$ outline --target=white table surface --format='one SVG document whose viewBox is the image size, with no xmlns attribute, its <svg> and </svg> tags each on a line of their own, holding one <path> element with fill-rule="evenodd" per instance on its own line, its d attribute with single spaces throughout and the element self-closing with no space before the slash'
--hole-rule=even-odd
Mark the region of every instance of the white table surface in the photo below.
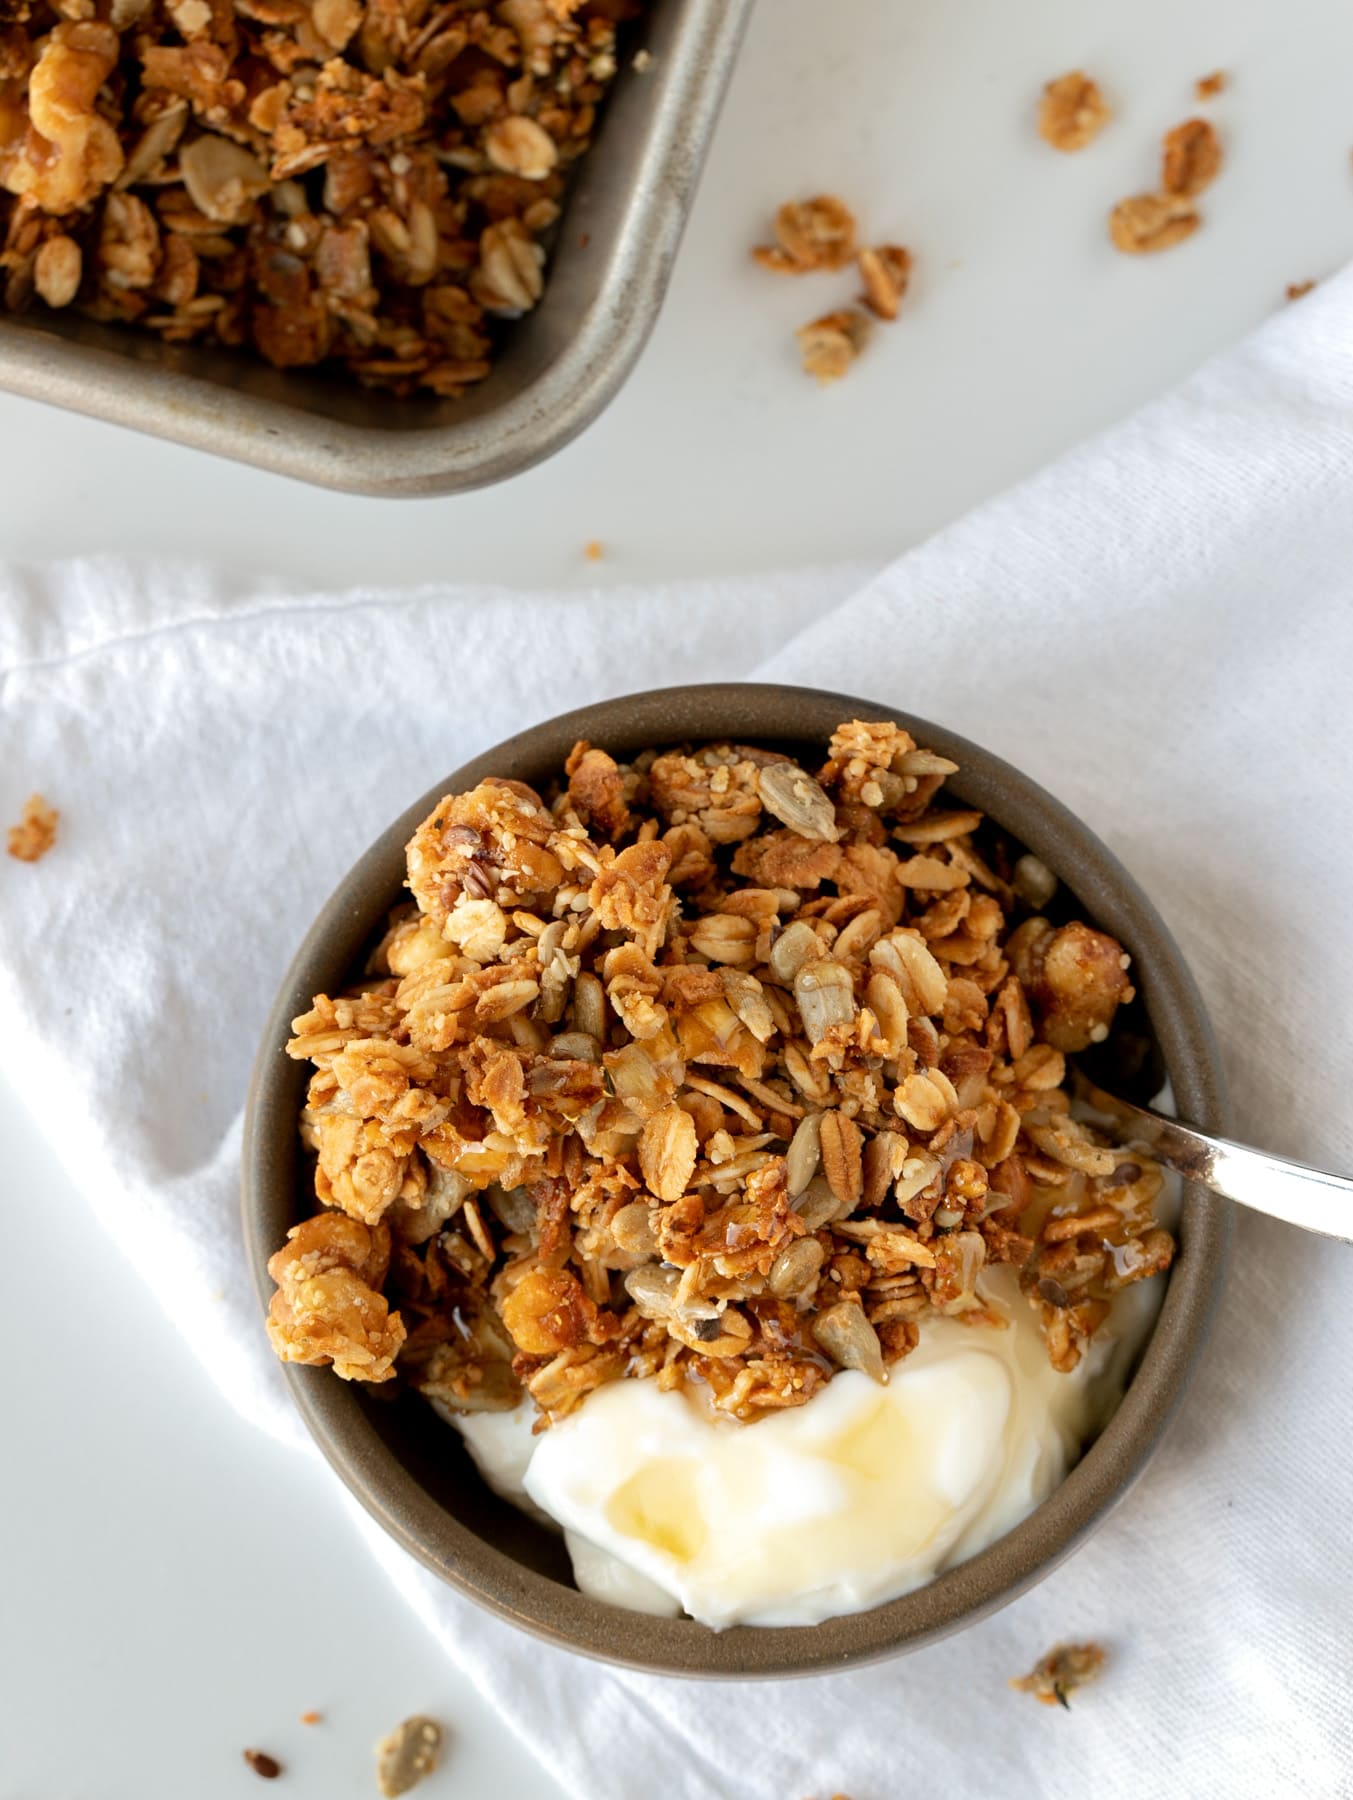
<svg viewBox="0 0 1353 1800">
<path fill-rule="evenodd" d="M 1134 0 L 763 0 L 733 87 L 669 300 L 640 368 L 603 419 L 554 461 L 501 488 L 445 501 L 373 502 L 320 493 L 17 400 L 0 398 L 0 554 L 13 559 L 105 550 L 209 557 L 312 587 L 472 576 L 512 583 L 614 583 L 708 571 L 885 559 L 1162 389 L 1282 304 L 1286 283 L 1329 272 L 1353 254 L 1353 118 L 1339 71 L 1353 66 L 1353 10 L 1333 0 Z M 326 1800 L 374 1794 L 368 1746 L 407 1711 L 427 1709 L 454 1728 L 446 1770 L 420 1792 L 479 1800 L 543 1800 L 559 1791 L 443 1658 L 375 1572 L 331 1479 L 239 1422 L 180 1348 L 147 1289 L 91 1224 L 81 1196 L 5 1092 L 0 1094 L 7 1229 L 0 1281 L 8 1353 L 0 1625 L 0 1800 L 208 1800 L 260 1792 L 239 1751 L 256 1742 L 289 1763 L 281 1795 Z M 848 278 L 774 279 L 746 259 L 780 198 L 825 189 L 848 197 L 870 235 L 912 245 L 919 270 L 901 322 L 881 330 L 849 381 L 820 392 L 796 372 L 791 327 L 853 296 Z M 1112 201 L 1153 185 L 1160 132 L 1193 111 L 1192 81 L 1219 66 L 1234 78 L 1211 112 L 1226 136 L 1228 161 L 1194 241 L 1160 258 L 1125 259 L 1107 247 L 1102 219 Z M 1100 77 L 1118 114 L 1105 137 L 1081 156 L 1057 157 L 1033 136 L 1031 110 L 1042 80 L 1079 63 Z M 581 555 L 593 537 L 607 546 L 600 565 Z"/>
</svg>

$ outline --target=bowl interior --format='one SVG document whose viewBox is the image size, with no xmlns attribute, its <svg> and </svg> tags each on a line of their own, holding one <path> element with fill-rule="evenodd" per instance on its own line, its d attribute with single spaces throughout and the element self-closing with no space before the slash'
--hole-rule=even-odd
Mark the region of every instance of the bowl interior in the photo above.
<svg viewBox="0 0 1353 1800">
<path fill-rule="evenodd" d="M 292 1392 L 319 1446 L 363 1505 L 421 1562 L 484 1605 L 552 1642 L 628 1666 L 688 1675 L 770 1677 L 841 1667 L 917 1646 L 1006 1603 L 1068 1554 L 1128 1488 L 1154 1448 L 1196 1362 L 1223 1280 L 1230 1216 L 1226 1202 L 1188 1185 L 1178 1228 L 1181 1246 L 1160 1314 L 1120 1408 L 1056 1493 L 1014 1532 L 927 1586 L 881 1607 L 807 1628 L 737 1628 L 717 1634 L 694 1622 L 619 1612 L 576 1591 L 562 1540 L 489 1492 L 457 1436 L 413 1393 L 380 1399 L 319 1369 L 286 1366 Z M 306 937 L 273 1009 L 256 1066 L 245 1133 L 244 1227 L 261 1299 L 272 1292 L 264 1264 L 291 1225 L 314 1210 L 296 1136 L 307 1070 L 283 1055 L 290 1021 L 317 992 L 341 989 L 404 890 L 404 844 L 439 797 L 495 773 L 539 784 L 556 775 L 580 736 L 622 755 L 655 745 L 723 738 L 782 749 L 813 765 L 835 726 L 845 718 L 892 719 L 961 766 L 946 788 L 956 799 L 980 808 L 1058 874 L 1067 907 L 1119 937 L 1132 956 L 1138 995 L 1114 1041 L 1130 1047 L 1124 1085 L 1149 1086 L 1168 1074 L 1181 1114 L 1214 1131 L 1226 1124 L 1216 1049 L 1193 981 L 1163 923 L 1122 867 L 1088 830 L 1044 791 L 985 750 L 896 708 L 809 690 L 725 683 L 635 696 L 582 709 L 515 737 L 445 779 L 407 810 L 351 870 Z"/>
</svg>

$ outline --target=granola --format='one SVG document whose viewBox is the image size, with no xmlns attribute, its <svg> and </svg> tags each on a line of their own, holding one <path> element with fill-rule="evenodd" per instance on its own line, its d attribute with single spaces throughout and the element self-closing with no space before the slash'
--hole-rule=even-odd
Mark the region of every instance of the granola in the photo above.
<svg viewBox="0 0 1353 1800">
<path fill-rule="evenodd" d="M 22 861 L 36 862 L 50 850 L 55 842 L 59 813 L 45 802 L 41 794 L 33 793 L 24 804 L 19 823 L 8 829 L 7 849 L 10 856 Z"/>
<path fill-rule="evenodd" d="M 1148 254 L 1167 249 L 1191 236 L 1202 221 L 1194 201 L 1215 179 L 1222 166 L 1222 150 L 1216 131 L 1207 120 L 1189 119 L 1167 133 L 1163 141 L 1160 191 L 1136 196 L 1119 203 L 1110 214 L 1109 228 L 1114 247 L 1127 254 Z"/>
<path fill-rule="evenodd" d="M 1085 147 L 1097 137 L 1112 115 L 1097 84 L 1082 71 L 1075 70 L 1047 83 L 1043 91 L 1038 114 L 1038 130 L 1044 140 L 1060 152 L 1072 152 Z"/>
<path fill-rule="evenodd" d="M 543 291 L 546 250 L 569 172 L 591 142 L 597 108 L 616 69 L 618 24 L 642 10 L 643 0 L 170 0 L 112 0 L 110 10 L 83 0 L 18 0 L 0 11 L 0 306 L 67 308 L 153 332 L 166 341 L 248 349 L 279 368 L 331 365 L 374 387 L 455 397 L 487 376 L 507 322 L 534 308 Z"/>
<path fill-rule="evenodd" d="M 1069 1711 L 1069 1693 L 1100 1678 L 1106 1661 L 1106 1653 L 1098 1644 L 1058 1644 L 1042 1658 L 1026 1676 L 1011 1679 L 1009 1684 L 1013 1689 L 1033 1695 L 1043 1705 L 1058 1705 Z"/>
<path fill-rule="evenodd" d="M 375 1383 L 396 1376 L 454 1409 L 505 1410 L 529 1393 L 543 1425 L 566 1416 L 597 1385 L 627 1376 L 695 1388 L 742 1421 L 805 1402 L 842 1367 L 882 1379 L 938 1314 L 1000 1330 L 980 1286 L 984 1266 L 1012 1264 L 1058 1371 L 1075 1367 L 1120 1288 L 1169 1267 L 1175 1245 L 1154 1217 L 1161 1172 L 1138 1153 L 1113 1148 L 1070 1111 L 1066 1057 L 1107 1037 L 1133 991 L 1127 956 L 1115 939 L 1055 907 L 1055 878 L 974 811 L 943 795 L 954 766 L 891 723 L 846 721 L 814 771 L 769 748 L 721 743 L 616 758 L 580 742 L 549 792 L 493 778 L 439 802 L 407 847 L 412 903 L 396 908 L 360 982 L 296 1018 L 288 1054 L 313 1065 L 301 1127 L 320 1206 L 274 1255 L 270 1334 L 279 1356 Z"/>
</svg>

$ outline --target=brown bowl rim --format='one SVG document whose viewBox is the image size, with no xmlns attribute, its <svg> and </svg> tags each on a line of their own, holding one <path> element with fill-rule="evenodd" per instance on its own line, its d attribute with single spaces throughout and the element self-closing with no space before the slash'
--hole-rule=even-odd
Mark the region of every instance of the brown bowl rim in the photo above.
<svg viewBox="0 0 1353 1800">
<path fill-rule="evenodd" d="M 1223 1289 L 1232 1221 L 1229 1203 L 1186 1183 L 1180 1222 L 1181 1247 L 1156 1324 L 1117 1413 L 1052 1496 L 1019 1526 L 980 1554 L 896 1601 L 809 1627 L 736 1627 L 717 1633 L 693 1622 L 619 1611 L 525 1566 L 473 1532 L 429 1494 L 377 1436 L 361 1393 L 322 1369 L 283 1366 L 292 1398 L 320 1450 L 365 1510 L 422 1565 L 487 1610 L 553 1645 L 631 1669 L 689 1677 L 767 1679 L 832 1671 L 913 1650 L 980 1619 L 1020 1595 L 1070 1554 L 1123 1498 L 1158 1446 L 1196 1367 Z M 493 774 L 537 781 L 558 770 L 578 737 L 629 755 L 647 746 L 714 739 L 780 744 L 825 741 L 842 718 L 892 719 L 961 767 L 947 785 L 956 796 L 990 814 L 1066 881 L 1092 920 L 1124 942 L 1182 1115 L 1217 1133 L 1227 1130 L 1227 1106 L 1216 1043 L 1193 978 L 1165 924 L 1131 876 L 1089 828 L 1035 782 L 975 743 L 899 708 L 823 691 L 772 684 L 718 683 L 647 691 L 581 707 L 517 734 L 456 770 L 407 808 L 349 870 L 307 933 L 288 971 L 267 1022 L 250 1085 L 244 1132 L 241 1216 L 251 1268 L 263 1307 L 272 1291 L 265 1262 L 298 1214 L 294 1180 L 296 1118 L 304 1071 L 283 1055 L 291 1018 L 340 982 L 403 885 L 405 843 L 441 796 Z"/>
</svg>

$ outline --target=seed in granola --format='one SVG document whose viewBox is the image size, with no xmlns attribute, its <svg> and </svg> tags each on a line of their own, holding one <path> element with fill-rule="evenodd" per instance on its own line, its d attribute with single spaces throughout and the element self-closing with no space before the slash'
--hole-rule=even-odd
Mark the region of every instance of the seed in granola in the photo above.
<svg viewBox="0 0 1353 1800">
<path fill-rule="evenodd" d="M 797 835 L 815 841 L 836 842 L 841 835 L 836 825 L 834 804 L 818 783 L 795 764 L 788 762 L 768 763 L 758 771 L 757 782 L 759 795 L 765 808 Z"/>
<path fill-rule="evenodd" d="M 243 1759 L 257 1775 L 264 1779 L 273 1780 L 282 1774 L 282 1765 L 271 1755 L 261 1750 L 250 1748 L 242 1751 Z"/>
<path fill-rule="evenodd" d="M 1074 70 L 1047 83 L 1039 106 L 1038 129 L 1044 140 L 1059 151 L 1072 152 L 1087 146 L 1098 135 L 1112 115 L 1097 84 L 1082 71 Z"/>
<path fill-rule="evenodd" d="M 45 855 L 54 845 L 60 813 L 46 803 L 40 793 L 34 793 L 25 801 L 19 823 L 8 830 L 7 850 L 10 856 L 25 862 L 35 862 Z"/>
<path fill-rule="evenodd" d="M 415 1715 L 406 1719 L 377 1746 L 377 1777 L 382 1795 L 391 1800 L 410 1791 L 436 1768 L 443 1739 L 442 1729 L 436 1722 L 424 1716 Z"/>
<path fill-rule="evenodd" d="M 34 267 L 34 285 L 38 295 L 49 307 L 60 308 L 69 305 L 78 293 L 82 274 L 83 260 L 79 245 L 70 237 L 59 235 L 45 240 L 37 251 Z"/>
<path fill-rule="evenodd" d="M 796 336 L 800 349 L 803 369 L 823 386 L 842 378 L 862 350 L 868 338 L 869 324 L 867 315 L 854 308 L 844 308 L 825 315 L 798 329 Z"/>
<path fill-rule="evenodd" d="M 1164 141 L 1162 171 L 1162 188 L 1166 194 L 1196 197 L 1210 185 L 1220 171 L 1222 160 L 1221 145 L 1214 127 L 1207 120 L 1195 118 L 1184 122 L 1167 133 Z"/>
<path fill-rule="evenodd" d="M 775 272 L 799 274 L 822 270 L 834 270 L 846 267 L 855 256 L 855 219 L 847 206 L 836 196 L 820 195 L 804 201 L 787 202 L 778 209 L 774 223 L 777 247 L 759 247 L 753 251 L 754 258 L 763 266 Z"/>
<path fill-rule="evenodd" d="M 841 1368 L 858 1370 L 880 1384 L 886 1380 L 886 1370 L 878 1336 L 857 1301 L 841 1301 L 817 1313 L 812 1319 L 812 1333 L 818 1344 Z"/>
<path fill-rule="evenodd" d="M 786 1152 L 786 1191 L 792 1200 L 805 1192 L 817 1171 L 821 1156 L 820 1130 L 822 1115 L 815 1111 L 808 1111 L 799 1122 Z"/>
<path fill-rule="evenodd" d="M 888 321 L 896 319 L 909 282 L 912 268 L 911 253 L 902 246 L 884 245 L 863 250 L 859 253 L 858 262 L 864 289 L 863 299 L 877 316 Z"/>
<path fill-rule="evenodd" d="M 1026 853 L 1017 860 L 1013 873 L 1013 885 L 1018 896 L 1026 905 L 1037 911 L 1042 911 L 1051 901 L 1057 889 L 1057 879 L 1042 861 L 1034 855 Z"/>
<path fill-rule="evenodd" d="M 845 966 L 829 958 L 823 958 L 800 967 L 794 978 L 794 994 L 809 1041 L 815 1045 L 823 1041 L 830 1032 L 853 1021 L 855 1013 L 852 977 Z"/>
<path fill-rule="evenodd" d="M 1097 1643 L 1058 1644 L 1042 1658 L 1026 1676 L 1011 1679 L 1009 1685 L 1018 1691 L 1030 1693 L 1043 1705 L 1058 1705 L 1069 1711 L 1069 1695 L 1079 1687 L 1087 1685 L 1101 1677 L 1106 1660 L 1106 1652 Z"/>
<path fill-rule="evenodd" d="M 1109 229 L 1114 246 L 1125 254 L 1150 254 L 1170 248 L 1190 237 L 1202 221 L 1188 196 L 1165 193 L 1139 195 L 1120 202 L 1110 214 Z"/>
</svg>

